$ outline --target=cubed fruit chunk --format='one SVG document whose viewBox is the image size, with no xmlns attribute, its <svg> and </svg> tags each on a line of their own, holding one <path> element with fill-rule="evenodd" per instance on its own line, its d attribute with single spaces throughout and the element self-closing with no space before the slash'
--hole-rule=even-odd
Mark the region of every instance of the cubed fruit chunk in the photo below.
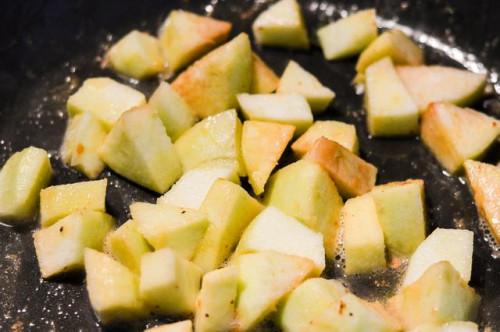
<svg viewBox="0 0 500 332">
<path fill-rule="evenodd" d="M 466 176 L 470 187 L 474 196 L 475 203 L 480 215 L 487 223 L 492 234 L 500 245 L 500 167 L 470 160 L 467 160 L 464 164 Z"/>
<path fill-rule="evenodd" d="M 180 256 L 186 259 L 191 259 L 196 251 L 205 233 L 208 226 L 208 221 L 205 215 L 200 212 L 168 205 L 158 205 L 147 203 L 133 203 L 130 207 L 131 214 L 133 218 L 137 223 L 139 230 L 149 243 L 157 250 L 168 246 Z"/>
<path fill-rule="evenodd" d="M 375 202 L 378 220 L 382 227 L 384 234 L 385 244 L 392 256 L 410 256 L 425 238 L 426 225 L 424 195 L 424 182 L 421 180 L 408 180 L 403 182 L 394 182 L 383 185 L 377 186 L 370 192 Z"/>
<path fill-rule="evenodd" d="M 340 210 L 343 204 L 342 199 L 338 193 L 333 181 L 329 178 L 328 173 L 318 165 L 312 162 L 302 160 L 291 164 L 278 171 L 271 179 L 265 199 L 266 203 L 279 209 L 285 213 L 297 219 L 310 228 L 322 234 L 327 257 L 331 258 L 335 257 L 336 244 L 336 236 L 339 218 Z"/>
<path fill-rule="evenodd" d="M 335 93 L 327 87 L 321 84 L 319 80 L 309 72 L 307 71 L 294 61 L 290 61 L 284 71 L 280 79 L 277 91 L 279 93 L 297 93 L 303 95 L 309 104 L 313 112 L 320 112 L 324 111 L 335 97 Z"/>
<path fill-rule="evenodd" d="M 309 105 L 304 97 L 296 93 L 291 94 L 259 94 L 255 95 L 243 94 L 238 95 L 238 100 L 245 119 L 273 122 L 295 125 L 297 134 L 303 133 L 313 122 L 313 116 Z"/>
<path fill-rule="evenodd" d="M 424 142 L 442 165 L 450 172 L 456 172 L 462 169 L 463 162 L 468 159 L 479 159 L 495 141 L 500 133 L 500 121 L 474 110 L 466 108 L 462 108 L 446 103 L 431 103 L 422 116 L 421 135 Z"/>
<path fill-rule="evenodd" d="M 1 168 L 0 173 L 0 218 L 2 222 L 8 222 L 14 225 L 18 224 L 24 219 L 32 217 L 35 213 L 39 198 L 39 193 L 41 189 L 48 185 L 52 177 L 52 169 L 48 155 L 45 150 L 33 147 L 29 147 L 12 155 Z"/>
<path fill-rule="evenodd" d="M 156 74 L 160 72 L 164 69 L 164 64 L 159 41 L 154 37 L 146 33 L 134 30 L 123 37 L 115 44 L 111 47 L 106 56 L 105 63 L 109 62 L 110 66 L 119 73 L 138 79 L 142 79 Z"/>
<path fill-rule="evenodd" d="M 192 332 L 193 330 L 192 324 L 191 320 L 185 320 L 183 321 L 177 322 L 175 323 L 165 324 L 153 327 L 146 330 L 143 332 Z"/>
<path fill-rule="evenodd" d="M 252 55 L 253 62 L 252 79 L 252 83 L 250 89 L 250 93 L 255 94 L 261 94 L 270 93 L 276 90 L 278 86 L 279 80 L 278 76 L 274 72 L 255 52 Z"/>
<path fill-rule="evenodd" d="M 101 212 L 105 212 L 105 202 L 107 183 L 107 179 L 98 180 L 51 186 L 40 191 L 40 220 L 42 227 L 47 227 L 54 223 L 58 220 L 74 212 L 84 210 L 92 210 Z"/>
<path fill-rule="evenodd" d="M 124 113 L 109 134 L 99 152 L 101 158 L 112 170 L 134 182 L 158 193 L 164 193 L 182 174 L 182 166 L 176 151 L 157 114 L 147 107 L 133 109 Z"/>
<path fill-rule="evenodd" d="M 174 185 L 171 189 L 157 200 L 158 205 L 164 203 L 180 207 L 193 209 L 196 210 L 200 208 L 212 185 L 219 178 L 228 180 L 238 184 L 240 183 L 238 173 L 238 164 L 235 160 L 229 159 L 217 159 L 208 161 L 193 169 L 186 172 Z"/>
<path fill-rule="evenodd" d="M 295 0 L 280 0 L 272 5 L 258 16 L 252 25 L 252 29 L 257 43 L 263 45 L 291 48 L 305 49 L 309 48 L 309 41 L 306 27 L 304 21 L 299 3 Z"/>
<path fill-rule="evenodd" d="M 240 93 L 249 92 L 252 81 L 252 53 L 249 39 L 247 35 L 243 33 L 227 43 L 214 50 L 196 62 L 179 75 L 172 84 L 172 88 L 184 99 L 197 116 L 204 118 L 237 106 L 236 95 Z"/>
<path fill-rule="evenodd" d="M 242 144 L 242 153 L 243 159 L 250 183 L 255 193 L 259 195 L 264 192 L 265 185 L 272 171 L 277 164 L 292 137 L 295 130 L 294 126 L 275 123 L 256 121 L 245 121 L 243 125 L 241 146 Z"/>
<path fill-rule="evenodd" d="M 159 31 L 159 38 L 166 63 L 170 72 L 174 72 L 180 69 L 212 49 L 225 40 L 229 35 L 232 23 L 211 18 L 180 10 L 172 10 Z"/>
<path fill-rule="evenodd" d="M 87 248 L 84 252 L 84 256 L 87 290 L 91 305 L 96 314 L 97 318 L 104 324 L 120 321 L 130 321 L 145 316 L 145 306 L 140 296 L 139 287 L 139 278 L 124 266 L 107 255 L 92 249 Z"/>
<path fill-rule="evenodd" d="M 358 54 L 370 44 L 377 36 L 378 32 L 376 22 L 376 13 L 374 9 L 368 9 L 353 14 L 347 17 L 331 23 L 319 29 L 317 34 L 324 56 L 328 60 L 333 60 L 347 57 Z"/>
<path fill-rule="evenodd" d="M 456 322 L 451 322 L 440 325 L 441 324 L 426 324 L 420 325 L 409 332 L 480 332 L 477 324 L 473 322 L 455 321 Z"/>
<path fill-rule="evenodd" d="M 209 218 L 210 224 L 204 237 L 200 245 L 193 261 L 206 272 L 218 268 L 228 257 L 237 244 L 244 230 L 251 221 L 263 208 L 261 204 L 247 193 L 243 188 L 238 185 L 226 180 L 218 179 L 212 186 L 207 196 L 202 205 L 201 209 Z"/>
<path fill-rule="evenodd" d="M 90 112 L 86 112 L 75 116 L 69 120 L 61 149 L 61 156 L 63 161 L 68 165 L 75 168 L 93 180 L 101 173 L 105 166 L 98 154 L 98 150 L 105 140 L 107 131 L 100 121 Z"/>
<path fill-rule="evenodd" d="M 452 229 L 447 229 L 437 228 L 421 243 L 412 256 L 409 262 L 405 277 L 403 283 L 404 286 L 411 284 L 419 279 L 431 265 L 441 261 L 447 261 L 451 263 L 454 268 L 466 283 L 470 280 L 472 266 L 473 244 L 473 232 L 468 230 Z"/>
<path fill-rule="evenodd" d="M 304 157 L 304 159 L 316 162 L 325 169 L 333 180 L 340 193 L 344 198 L 348 198 L 364 194 L 372 189 L 375 184 L 377 172 L 377 168 L 373 165 L 365 161 L 354 154 L 337 143 L 321 136 L 314 144 L 308 153 Z"/>
<path fill-rule="evenodd" d="M 109 78 L 103 77 L 86 79 L 83 84 L 76 93 L 70 96 L 67 102 L 67 107 L 68 113 L 72 116 L 85 112 L 90 112 L 104 124 L 108 128 L 112 127 L 124 112 L 132 108 L 146 104 L 145 96 L 140 92 L 126 85 L 117 82 Z"/>
<path fill-rule="evenodd" d="M 186 260 L 179 257 L 170 248 L 165 248 L 154 252 L 143 255 L 141 261 L 140 291 L 143 299 L 155 312 L 168 315 L 188 315 L 194 312 L 196 297 L 199 292 L 202 272 L 196 265 Z"/>
<path fill-rule="evenodd" d="M 297 157 L 301 157 L 307 153 L 312 147 L 316 140 L 323 137 L 336 142 L 355 154 L 358 154 L 359 146 L 356 130 L 354 125 L 332 120 L 333 121 L 315 121 L 313 125 L 301 136 L 292 144 L 291 148 Z"/>
<path fill-rule="evenodd" d="M 369 195 L 365 195 L 349 199 L 345 204 L 341 212 L 341 218 L 344 228 L 343 243 L 345 254 L 345 273 L 350 274 L 365 273 L 385 268 L 386 264 L 385 254 L 384 235 L 383 231 L 378 219 L 376 206 L 373 198 Z"/>
<path fill-rule="evenodd" d="M 225 331 L 231 331 L 233 327 L 235 318 L 235 309 L 238 290 L 238 269 L 234 266 L 212 271 L 204 275 L 201 289 L 198 295 L 196 303 L 195 324 L 195 331 L 200 332 Z"/>
<path fill-rule="evenodd" d="M 314 264 L 308 259 L 269 251 L 243 255 L 238 258 L 239 276 L 239 281 L 240 287 L 237 306 L 237 319 L 239 331 L 249 331 L 275 310 L 280 300 L 286 296 L 304 280 L 310 276 L 314 269 Z"/>
<path fill-rule="evenodd" d="M 106 235 L 114 225 L 114 221 L 112 217 L 102 212 L 90 211 L 84 211 L 82 212 L 76 212 L 62 219 L 49 227 L 38 230 L 33 234 L 35 248 L 41 272 L 43 278 L 48 278 L 62 273 L 71 272 L 83 269 L 84 265 L 84 249 L 89 248 L 101 250 L 103 246 L 103 242 Z"/>
</svg>

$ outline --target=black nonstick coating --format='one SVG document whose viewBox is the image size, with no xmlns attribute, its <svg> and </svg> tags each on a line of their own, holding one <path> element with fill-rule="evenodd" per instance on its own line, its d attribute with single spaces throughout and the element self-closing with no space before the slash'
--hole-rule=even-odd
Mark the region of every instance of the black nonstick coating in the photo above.
<svg viewBox="0 0 500 332">
<path fill-rule="evenodd" d="M 65 100 L 88 77 L 106 75 L 128 83 L 127 80 L 101 68 L 99 62 L 106 46 L 132 29 L 140 29 L 154 33 L 171 9 L 182 8 L 233 22 L 233 35 L 243 31 L 250 33 L 251 21 L 270 1 L 207 0 L 203 1 L 161 0 L 135 1 L 111 0 L 46 0 L 20 1 L 7 0 L 0 2 L 0 166 L 14 152 L 30 145 L 41 147 L 51 152 L 55 175 L 54 184 L 82 181 L 84 177 L 62 165 L 57 153 L 66 124 Z M 362 156 L 379 168 L 378 183 L 411 178 L 424 178 L 426 187 L 429 232 L 438 226 L 472 229 L 475 235 L 474 258 L 471 284 L 483 296 L 479 319 L 482 328 L 489 327 L 494 331 L 500 331 L 500 259 L 498 254 L 484 238 L 484 232 L 478 228 L 478 218 L 472 198 L 462 178 L 448 176 L 418 138 L 400 139 L 371 139 L 366 132 L 361 98 L 349 84 L 354 75 L 354 59 L 332 62 L 325 61 L 318 46 L 307 52 L 257 47 L 257 51 L 280 75 L 289 59 L 294 59 L 336 92 L 337 98 L 322 118 L 353 122 L 358 130 Z M 500 68 L 500 36 L 498 28 L 500 5 L 497 0 L 453 1 L 449 0 L 325 1 L 301 0 L 311 37 L 316 28 L 353 10 L 375 6 L 382 20 L 380 25 L 389 26 L 396 23 L 414 29 L 416 38 L 424 44 L 427 62 L 479 69 L 484 68 L 491 70 L 490 80 L 496 84 L 495 68 Z M 81 275 L 49 282 L 41 280 L 31 238 L 35 226 L 16 229 L 0 226 L 0 331 L 89 331 L 114 330 L 141 331 L 146 325 L 141 324 L 125 327 L 102 328 L 96 322 L 89 304 Z M 122 223 L 127 219 L 129 204 L 133 201 L 155 201 L 156 195 L 133 184 L 106 170 L 101 176 L 110 179 L 107 198 L 107 210 Z M 378 277 L 346 280 L 356 294 L 370 298 L 376 298 L 391 294 L 398 277 L 393 273 Z M 473 107 L 500 119 L 499 84 L 492 86 L 490 94 Z M 149 95 L 158 84 L 156 79 L 143 82 L 128 82 Z M 488 157 L 491 162 L 497 162 L 500 155 L 497 147 Z M 168 321 L 167 317 L 148 321 L 148 325 Z M 330 267 L 325 275 L 335 278 L 335 269 Z M 270 322 L 263 329 L 275 329 Z"/>
</svg>

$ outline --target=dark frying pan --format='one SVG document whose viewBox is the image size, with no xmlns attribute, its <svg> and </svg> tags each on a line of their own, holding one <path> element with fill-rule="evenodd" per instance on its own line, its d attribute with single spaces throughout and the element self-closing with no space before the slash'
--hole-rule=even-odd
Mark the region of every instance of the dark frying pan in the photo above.
<svg viewBox="0 0 500 332">
<path fill-rule="evenodd" d="M 250 32 L 251 22 L 269 1 L 207 0 L 203 1 L 161 0 L 138 1 L 108 0 L 53 0 L 13 1 L 5 0 L 0 3 L 0 165 L 14 152 L 28 145 L 35 145 L 51 151 L 56 184 L 85 180 L 78 173 L 62 166 L 57 153 L 66 124 L 65 100 L 86 77 L 106 75 L 125 81 L 111 72 L 99 68 L 99 57 L 111 41 L 136 28 L 154 33 L 170 9 L 182 8 L 232 21 L 234 25 L 233 34 L 243 31 Z M 359 133 L 362 156 L 380 168 L 378 183 L 409 178 L 425 179 L 430 232 L 438 226 L 472 229 L 475 234 L 474 260 L 471 283 L 483 297 L 479 318 L 482 327 L 491 327 L 492 331 L 500 331 L 500 258 L 484 238 L 472 198 L 462 178 L 447 176 L 418 138 L 400 139 L 370 139 L 365 128 L 362 101 L 349 84 L 354 75 L 354 59 L 334 62 L 325 62 L 317 46 L 307 53 L 275 49 L 258 49 L 258 53 L 280 74 L 289 59 L 295 59 L 337 92 L 337 98 L 323 117 L 354 123 Z M 414 29 L 417 38 L 425 47 L 427 62 L 489 70 L 492 83 L 496 83 L 495 68 L 500 68 L 500 36 L 498 32 L 500 5 L 497 0 L 411 0 L 406 1 L 394 0 L 346 0 L 328 1 L 306 0 L 302 3 L 311 35 L 320 26 L 353 10 L 375 6 L 384 26 L 399 24 Z M 0 331 L 59 331 L 142 330 L 145 325 L 103 329 L 96 323 L 87 298 L 82 276 L 47 282 L 41 281 L 31 237 L 34 226 L 17 229 L 0 226 Z M 101 176 L 110 178 L 107 200 L 107 210 L 121 222 L 127 219 L 129 203 L 133 201 L 154 201 L 155 195 L 134 185 L 106 170 Z M 370 298 L 392 294 L 398 275 L 391 273 L 371 278 L 345 280 L 356 294 Z M 478 109 L 500 118 L 499 83 L 490 94 L 474 106 Z M 149 95 L 157 85 L 157 79 L 138 83 L 136 87 Z M 487 158 L 496 163 L 500 156 L 498 147 Z M 170 320 L 163 318 L 148 321 L 149 325 Z M 335 269 L 329 268 L 326 276 L 335 277 Z M 270 322 L 263 329 L 275 329 Z"/>
</svg>

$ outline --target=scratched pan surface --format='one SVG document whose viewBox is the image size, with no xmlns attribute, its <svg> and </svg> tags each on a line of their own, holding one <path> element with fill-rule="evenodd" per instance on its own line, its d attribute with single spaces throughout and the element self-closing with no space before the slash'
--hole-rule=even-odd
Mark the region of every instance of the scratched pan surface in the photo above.
<svg viewBox="0 0 500 332">
<path fill-rule="evenodd" d="M 232 21 L 234 25 L 233 34 L 243 31 L 250 32 L 251 21 L 266 5 L 266 1 L 195 1 L 153 0 L 145 1 L 53 0 L 49 1 L 36 0 L 32 1 L 2 1 L 0 5 L 0 165 L 14 152 L 29 145 L 36 145 L 51 152 L 56 184 L 85 180 L 81 175 L 62 166 L 57 153 L 66 124 L 65 100 L 86 77 L 108 75 L 122 81 L 126 80 L 100 68 L 99 61 L 105 47 L 131 29 L 145 30 L 153 33 L 171 9 L 182 8 Z M 346 121 L 356 125 L 361 143 L 361 156 L 379 167 L 379 183 L 410 178 L 425 178 L 430 231 L 438 226 L 471 229 L 475 234 L 474 260 L 471 283 L 483 297 L 479 318 L 482 327 L 491 327 L 493 331 L 500 331 L 500 258 L 485 238 L 485 233 L 478 226 L 478 219 L 472 199 L 462 178 L 448 177 L 417 138 L 403 139 L 372 139 L 367 136 L 362 110 L 362 99 L 349 84 L 354 74 L 354 59 L 335 62 L 326 62 L 316 45 L 309 52 L 301 52 L 273 49 L 257 49 L 258 53 L 280 74 L 289 59 L 295 59 L 338 93 L 335 101 L 322 118 Z M 491 83 L 497 83 L 496 68 L 500 68 L 500 50 L 498 28 L 499 6 L 496 0 L 484 1 L 398 1 L 324 1 L 308 0 L 302 2 L 310 33 L 319 26 L 359 8 L 376 7 L 381 19 L 379 25 L 387 27 L 397 24 L 413 35 L 425 48 L 428 63 L 436 63 L 489 71 Z M 96 324 L 83 284 L 83 275 L 45 283 L 41 280 L 31 238 L 34 227 L 16 229 L 0 226 L 0 331 L 122 331 L 140 331 L 146 326 L 142 323 L 134 326 L 103 328 Z M 129 203 L 136 200 L 153 201 L 156 196 L 105 170 L 102 176 L 110 179 L 107 200 L 108 211 L 122 222 L 127 219 Z M 345 279 L 346 283 L 359 295 L 374 299 L 390 295 L 398 278 L 397 272 L 360 279 Z M 478 109 L 500 118 L 499 85 L 492 84 L 490 94 L 474 106 Z M 127 82 L 149 95 L 159 82 L 155 79 L 141 83 Z M 339 277 L 332 263 L 325 275 Z M 489 156 L 491 162 L 498 161 L 499 153 L 497 148 Z M 168 317 L 148 321 L 148 325 L 168 321 Z M 275 330 L 271 322 L 261 330 Z"/>
</svg>

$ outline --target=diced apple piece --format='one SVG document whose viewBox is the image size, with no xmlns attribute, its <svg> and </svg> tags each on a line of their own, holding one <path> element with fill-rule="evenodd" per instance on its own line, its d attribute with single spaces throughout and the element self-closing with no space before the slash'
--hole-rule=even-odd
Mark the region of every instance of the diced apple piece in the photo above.
<svg viewBox="0 0 500 332">
<path fill-rule="evenodd" d="M 87 248 L 84 252 L 84 256 L 87 290 L 91 305 L 96 314 L 97 318 L 104 324 L 120 321 L 130 321 L 145 316 L 145 306 L 140 296 L 139 287 L 139 278 L 124 266 L 105 254 L 92 249 Z"/>
<path fill-rule="evenodd" d="M 110 132 L 99 152 L 101 159 L 115 172 L 134 182 L 158 193 L 164 193 L 182 174 L 182 167 L 179 157 L 158 116 L 149 107 L 142 107 L 125 112 Z"/>
<path fill-rule="evenodd" d="M 468 230 L 437 228 L 423 241 L 415 251 L 410 260 L 408 266 L 404 280 L 402 285 L 406 286 L 411 284 L 419 279 L 431 265 L 441 261 L 447 261 L 451 263 L 455 270 L 457 270 L 464 281 L 469 282 L 471 274 L 472 265 L 473 243 L 473 232 Z"/>
<path fill-rule="evenodd" d="M 335 93 L 330 89 L 322 84 L 317 78 L 303 68 L 297 63 L 291 59 L 288 64 L 280 79 L 277 93 L 297 93 L 303 95 L 309 104 L 313 112 L 318 113 L 324 111 L 335 97 Z"/>
<path fill-rule="evenodd" d="M 51 186 L 40 191 L 40 222 L 42 227 L 50 226 L 58 220 L 74 212 L 84 210 L 93 210 L 101 212 L 105 212 L 105 202 L 107 183 L 107 179 L 98 180 Z"/>
<path fill-rule="evenodd" d="M 299 3 L 295 0 L 281 0 L 273 4 L 256 18 L 252 26 L 253 33 L 257 43 L 261 45 L 275 46 L 289 48 L 305 49 L 309 48 L 309 41 L 306 27 L 304 21 Z"/>
<path fill-rule="evenodd" d="M 279 78 L 269 66 L 254 52 L 252 55 L 253 62 L 252 79 L 252 83 L 250 89 L 250 93 L 255 94 L 261 94 L 270 93 L 276 90 L 278 86 L 279 82 Z"/>
<path fill-rule="evenodd" d="M 158 205 L 164 203 L 180 207 L 192 209 L 196 210 L 200 208 L 210 189 L 214 182 L 219 178 L 228 180 L 238 184 L 240 183 L 238 173 L 238 164 L 235 160 L 229 159 L 218 159 L 208 161 L 193 169 L 186 172 L 174 185 L 171 189 L 157 200 Z"/>
<path fill-rule="evenodd" d="M 245 121 L 243 125 L 241 144 L 242 146 L 242 154 L 249 181 L 256 195 L 263 193 L 265 185 L 272 171 L 277 164 L 292 137 L 295 130 L 294 126 L 275 123 L 256 121 Z"/>
<path fill-rule="evenodd" d="M 240 273 L 240 289 L 237 306 L 238 331 L 249 331 L 276 309 L 277 304 L 303 281 L 313 273 L 314 267 L 313 262 L 305 258 L 278 253 L 269 251 L 243 255 L 238 258 L 238 265 Z"/>
<path fill-rule="evenodd" d="M 18 224 L 23 220 L 32 217 L 35 213 L 39 198 L 39 193 L 41 189 L 48 185 L 52 177 L 52 169 L 48 155 L 45 150 L 34 147 L 28 147 L 19 152 L 14 153 L 6 162 L 2 167 L 0 171 L 0 219 L 4 222 L 8 222 L 14 225 Z"/>
<path fill-rule="evenodd" d="M 243 94 L 238 95 L 238 101 L 242 110 L 243 114 L 246 119 L 273 122 L 294 125 L 296 128 L 296 133 L 301 135 L 313 122 L 313 116 L 309 105 L 304 97 L 299 94 L 294 93 L 292 94 L 259 94 L 255 95 Z"/>
<path fill-rule="evenodd" d="M 201 289 L 198 295 L 196 303 L 195 324 L 195 331 L 200 332 L 225 331 L 231 331 L 233 327 L 235 318 L 235 311 L 238 289 L 238 271 L 237 267 L 231 266 L 210 272 L 204 275 Z"/>
<path fill-rule="evenodd" d="M 248 194 L 243 188 L 238 185 L 226 180 L 218 179 L 212 186 L 200 209 L 207 214 L 210 224 L 195 256 L 193 261 L 206 272 L 216 269 L 227 259 L 232 251 L 236 246 L 244 230 L 255 216 L 264 208 L 259 202 Z"/>
<path fill-rule="evenodd" d="M 409 332 L 480 332 L 477 324 L 473 322 L 455 321 L 457 322 L 450 322 L 442 325 L 436 324 L 426 324 L 420 325 Z"/>
<path fill-rule="evenodd" d="M 202 118 L 236 107 L 238 105 L 236 95 L 240 93 L 244 93 L 249 91 L 252 83 L 252 53 L 249 39 L 247 35 L 243 33 L 227 43 L 214 50 L 196 62 L 179 75 L 172 84 L 172 88 L 182 97 L 191 108 L 195 114 Z"/>
<path fill-rule="evenodd" d="M 137 223 L 139 230 L 149 243 L 157 250 L 166 247 L 168 247 L 175 251 L 179 256 L 189 260 L 193 257 L 207 229 L 208 225 L 207 217 L 202 213 L 197 211 L 166 205 L 158 205 L 147 203 L 133 203 L 130 207 L 131 214 L 133 218 Z"/>
<path fill-rule="evenodd" d="M 377 36 L 378 32 L 376 22 L 376 13 L 374 9 L 370 9 L 360 11 L 340 20 L 331 23 L 319 29 L 317 34 L 324 56 L 328 60 L 334 60 L 351 56 L 358 54 L 370 44 Z"/>
<path fill-rule="evenodd" d="M 151 253 L 147 253 L 142 256 L 141 263 L 140 291 L 143 299 L 154 311 L 162 314 L 173 315 L 188 315 L 194 312 L 196 297 L 199 291 L 202 275 L 202 271 L 194 264 L 177 256 L 170 248 L 165 248 Z"/>
<path fill-rule="evenodd" d="M 477 208 L 480 215 L 487 223 L 492 234 L 498 243 L 500 243 L 500 167 L 471 160 L 467 160 L 464 164 L 465 171 L 469 185 L 472 191 Z"/>
<path fill-rule="evenodd" d="M 193 330 L 192 324 L 191 320 L 186 320 L 178 322 L 175 323 L 165 324 L 158 326 L 153 327 L 146 330 L 143 332 L 192 332 Z"/>
<path fill-rule="evenodd" d="M 313 125 L 301 136 L 292 144 L 291 148 L 297 157 L 301 157 L 307 153 L 312 147 L 316 140 L 323 137 L 336 142 L 355 154 L 358 154 L 359 146 L 358 140 L 356 132 L 356 128 L 354 125 L 332 120 L 333 121 L 315 121 Z"/>
<path fill-rule="evenodd" d="M 124 112 L 132 108 L 141 106 L 146 104 L 145 96 L 140 92 L 126 85 L 117 82 L 109 78 L 103 77 L 86 79 L 83 84 L 76 93 L 70 96 L 67 102 L 67 109 L 70 116 L 85 112 L 90 112 L 104 124 L 107 128 L 111 128 Z"/>
<path fill-rule="evenodd" d="M 376 186 L 370 193 L 374 199 L 377 211 L 378 220 L 382 227 L 384 234 L 385 244 L 392 255 L 406 257 L 411 255 L 425 238 L 426 223 L 424 193 L 424 182 L 421 180 L 408 180 L 403 182 L 392 182 L 384 185 Z"/>
<path fill-rule="evenodd" d="M 232 26 L 230 22 L 223 21 L 208 17 L 180 10 L 172 10 L 159 31 L 159 38 L 165 59 L 169 71 L 174 72 L 184 67 L 221 43 L 228 37 Z"/>
<path fill-rule="evenodd" d="M 49 227 L 38 230 L 33 234 L 35 248 L 41 272 L 43 278 L 49 278 L 62 273 L 71 272 L 83 269 L 84 265 L 84 249 L 89 248 L 101 250 L 103 246 L 103 242 L 106 235 L 114 225 L 114 221 L 112 217 L 102 212 L 90 211 L 76 212 L 62 219 Z"/>
<path fill-rule="evenodd" d="M 314 144 L 308 153 L 304 157 L 304 159 L 316 162 L 325 169 L 333 180 L 340 193 L 344 198 L 348 198 L 364 194 L 370 191 L 375 184 L 377 172 L 377 168 L 373 165 L 365 161 L 354 154 L 337 143 L 321 136 Z"/>
<path fill-rule="evenodd" d="M 424 142 L 442 165 L 449 171 L 453 173 L 461 170 L 465 160 L 470 159 L 479 159 L 495 141 L 500 133 L 500 121 L 474 110 L 466 108 L 462 108 L 446 103 L 431 103 L 422 116 L 421 135 Z"/>
</svg>

